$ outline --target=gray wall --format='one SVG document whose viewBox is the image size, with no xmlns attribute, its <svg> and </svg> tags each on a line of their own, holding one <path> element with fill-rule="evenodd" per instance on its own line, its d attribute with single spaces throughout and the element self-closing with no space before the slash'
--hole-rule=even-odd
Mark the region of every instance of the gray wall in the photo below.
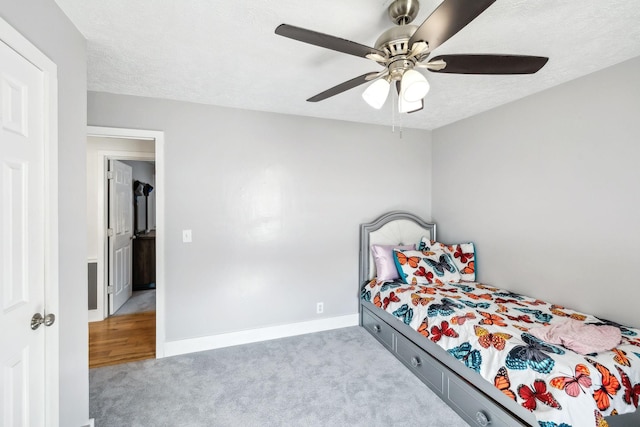
<svg viewBox="0 0 640 427">
<path fill-rule="evenodd" d="M 424 131 L 405 131 L 402 139 L 389 128 L 335 121 L 247 111 L 162 100 L 90 92 L 88 99 L 89 125 L 160 130 L 165 131 L 166 220 L 166 338 L 170 341 L 357 313 L 358 251 L 358 225 L 392 209 L 407 209 L 429 218 L 431 211 L 427 198 L 431 176 L 431 134 Z M 182 229 L 193 229 L 193 244 L 182 244 Z M 324 301 L 324 315 L 315 314 L 316 304 Z"/>
<path fill-rule="evenodd" d="M 545 299 L 631 325 L 640 326 L 637 309 L 640 293 L 636 260 L 640 229 L 638 222 L 640 207 L 640 168 L 637 163 L 640 158 L 640 57 L 485 113 L 436 130 L 433 134 L 433 218 L 439 224 L 438 237 L 447 242 L 474 240 L 477 245 L 480 280 Z"/>
<path fill-rule="evenodd" d="M 32 0 L 26 1 L 0 0 L 0 16 L 21 33 L 58 65 L 59 198 L 59 311 L 57 318 L 60 334 L 60 426 L 77 426 L 86 424 L 88 415 L 87 289 L 86 236 L 83 232 L 85 219 L 85 166 L 86 116 L 86 60 L 84 39 L 52 0 Z"/>
</svg>

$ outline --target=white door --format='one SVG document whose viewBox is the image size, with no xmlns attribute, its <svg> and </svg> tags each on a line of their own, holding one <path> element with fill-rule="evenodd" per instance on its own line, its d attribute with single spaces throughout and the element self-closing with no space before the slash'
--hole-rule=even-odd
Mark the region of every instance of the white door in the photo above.
<svg viewBox="0 0 640 427">
<path fill-rule="evenodd" d="M 35 313 L 45 314 L 45 263 L 44 192 L 45 96 L 43 72 L 0 40 L 0 282 L 0 426 L 40 426 L 45 424 L 45 327 L 41 325 L 33 331 L 29 323 Z"/>
<path fill-rule="evenodd" d="M 113 314 L 132 296 L 132 241 L 134 237 L 133 232 L 133 196 L 132 167 L 116 160 L 109 160 L 109 207 L 108 232 L 109 250 L 108 254 L 109 300 L 109 315 Z"/>
</svg>

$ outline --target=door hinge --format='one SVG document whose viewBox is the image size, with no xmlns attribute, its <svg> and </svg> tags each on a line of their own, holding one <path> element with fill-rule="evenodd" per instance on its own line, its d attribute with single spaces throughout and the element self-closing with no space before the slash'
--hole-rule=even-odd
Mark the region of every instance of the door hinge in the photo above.
<svg viewBox="0 0 640 427">
<path fill-rule="evenodd" d="M 106 174 L 106 178 L 110 180 L 113 179 L 114 179 L 114 175 L 113 171 L 107 171 Z"/>
<path fill-rule="evenodd" d="M 113 237 L 114 235 L 114 230 L 110 228 L 108 229 L 107 230 L 107 236 L 109 237 Z"/>
<path fill-rule="evenodd" d="M 110 285 L 108 286 L 107 287 L 107 294 L 113 294 L 114 292 L 114 286 Z"/>
</svg>

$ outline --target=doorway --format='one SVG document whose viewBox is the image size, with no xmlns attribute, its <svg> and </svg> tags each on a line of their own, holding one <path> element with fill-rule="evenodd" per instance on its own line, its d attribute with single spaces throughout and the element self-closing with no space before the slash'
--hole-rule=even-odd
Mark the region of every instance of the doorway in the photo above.
<svg viewBox="0 0 640 427">
<path fill-rule="evenodd" d="M 164 272 L 163 268 L 164 182 L 163 156 L 164 140 L 163 132 L 112 128 L 88 127 L 88 218 L 95 218 L 95 222 L 88 220 L 89 274 L 90 366 L 94 367 L 97 353 L 101 356 L 98 366 L 151 358 L 161 358 L 164 354 Z M 124 271 L 131 279 L 133 297 L 124 303 L 121 308 L 110 306 L 111 295 L 109 285 L 110 266 L 109 234 L 115 233 L 109 223 L 109 163 L 116 161 L 134 169 L 130 184 L 134 197 L 128 198 L 132 224 L 130 236 L 133 255 L 129 269 Z M 91 183 L 91 167 L 95 169 L 95 181 Z M 144 267 L 144 275 L 140 274 L 140 266 Z M 91 207 L 91 200 L 96 200 L 95 206 Z M 126 343 L 138 343 L 130 347 Z M 92 236 L 92 229 L 98 230 Z M 141 252 L 143 245 L 147 250 Z M 149 266 L 154 268 L 150 273 Z M 93 272 L 93 284 L 91 278 Z"/>
</svg>

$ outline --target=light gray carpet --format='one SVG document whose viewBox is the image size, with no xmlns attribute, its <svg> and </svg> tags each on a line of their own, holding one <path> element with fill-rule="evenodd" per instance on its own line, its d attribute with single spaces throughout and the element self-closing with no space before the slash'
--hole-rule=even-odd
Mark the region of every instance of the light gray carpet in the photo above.
<svg viewBox="0 0 640 427">
<path fill-rule="evenodd" d="M 150 290 L 133 291 L 132 296 L 113 316 L 128 314 L 138 313 L 152 311 L 156 311 L 156 292 L 155 288 Z"/>
<path fill-rule="evenodd" d="M 468 425 L 360 326 L 155 360 L 142 361 L 90 370 L 90 414 L 95 420 L 96 427 L 151 426 L 155 427 L 248 426 L 464 426 Z"/>
</svg>

